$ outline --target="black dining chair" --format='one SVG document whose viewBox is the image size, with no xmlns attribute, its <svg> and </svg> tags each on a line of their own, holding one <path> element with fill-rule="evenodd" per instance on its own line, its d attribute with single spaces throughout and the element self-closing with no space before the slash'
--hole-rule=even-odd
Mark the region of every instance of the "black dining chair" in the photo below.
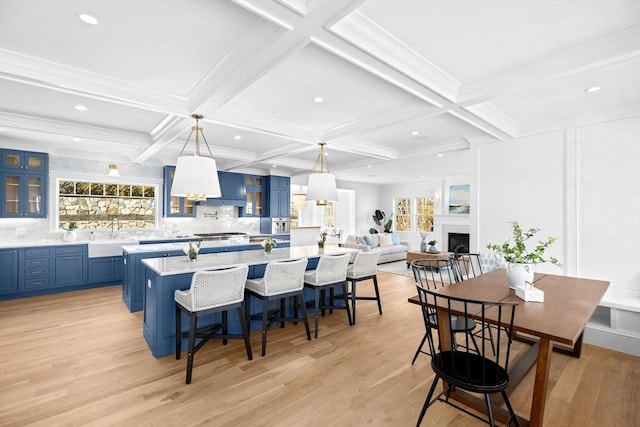
<svg viewBox="0 0 640 427">
<path fill-rule="evenodd" d="M 453 276 L 456 282 L 460 282 L 467 279 L 473 278 L 486 272 L 483 268 L 480 254 L 476 253 L 455 253 L 450 255 L 450 260 Z M 487 324 L 485 325 L 488 333 L 484 336 L 488 336 L 491 345 L 495 352 L 495 345 L 492 331 L 495 327 Z M 480 336 L 483 331 L 478 328 L 474 334 L 476 337 Z"/>
<path fill-rule="evenodd" d="M 518 421 L 505 390 L 509 384 L 508 366 L 512 340 L 505 331 L 512 330 L 516 306 L 516 302 L 489 302 L 465 299 L 442 295 L 438 292 L 417 285 L 419 299 L 424 312 L 427 325 L 427 336 L 431 357 L 431 365 L 435 376 L 421 411 L 416 426 L 420 425 L 429 407 L 437 401 L 446 403 L 476 418 L 495 426 L 490 395 L 496 393 L 500 393 L 506 405 L 509 415 L 506 425 L 510 425 L 512 421 L 518 426 Z M 458 345 L 455 339 L 455 334 L 438 335 L 439 343 L 435 343 L 433 330 L 438 329 L 438 322 L 446 322 L 441 329 L 453 331 L 456 326 L 454 319 L 472 317 L 481 327 L 481 331 L 486 331 L 485 324 L 495 322 L 505 325 L 507 329 L 498 329 L 495 351 L 490 352 L 485 339 L 477 353 L 469 349 L 469 333 L 466 337 L 466 345 Z M 484 395 L 488 416 L 488 420 L 455 403 L 450 397 L 451 392 L 456 389 Z M 433 399 L 435 389 L 440 378 L 446 383 L 444 389 Z M 434 316 L 429 308 L 437 311 Z"/>
<path fill-rule="evenodd" d="M 437 289 L 455 283 L 455 279 L 453 275 L 453 271 L 449 260 L 420 259 L 412 262 L 411 265 L 416 286 L 428 289 Z M 452 330 L 452 334 L 464 333 L 470 335 L 473 344 L 479 352 L 478 347 L 473 334 L 476 324 L 473 319 L 456 316 Z M 423 306 L 423 317 L 425 329 L 425 333 L 415 353 L 411 363 L 413 365 L 420 353 L 430 355 L 430 353 L 423 350 L 424 345 L 428 337 L 429 328 L 426 316 L 432 317 L 431 325 L 437 325 L 437 321 L 435 317 L 435 310 L 431 308 L 425 308 L 429 313 L 425 312 Z"/>
</svg>

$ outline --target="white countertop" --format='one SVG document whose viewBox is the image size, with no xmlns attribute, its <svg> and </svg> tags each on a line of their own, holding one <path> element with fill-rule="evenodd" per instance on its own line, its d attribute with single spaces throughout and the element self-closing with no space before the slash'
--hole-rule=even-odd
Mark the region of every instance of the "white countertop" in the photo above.
<svg viewBox="0 0 640 427">
<path fill-rule="evenodd" d="M 326 245 L 323 253 L 319 253 L 317 245 L 286 248 L 275 248 L 270 255 L 265 255 L 263 250 L 253 250 L 199 255 L 197 261 L 190 261 L 185 254 L 184 256 L 145 259 L 141 262 L 161 276 L 166 276 L 190 273 L 202 270 L 208 270 L 242 264 L 250 265 L 263 264 L 273 261 L 277 261 L 320 256 L 324 254 L 331 254 L 358 253 L 358 249 L 344 248 L 334 245 Z"/>
</svg>

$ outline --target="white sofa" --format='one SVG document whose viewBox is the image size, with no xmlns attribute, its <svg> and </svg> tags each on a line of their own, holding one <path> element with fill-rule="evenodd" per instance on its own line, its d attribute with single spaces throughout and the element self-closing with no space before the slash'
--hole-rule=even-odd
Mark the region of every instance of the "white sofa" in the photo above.
<svg viewBox="0 0 640 427">
<path fill-rule="evenodd" d="M 406 260 L 406 257 L 409 247 L 407 242 L 399 240 L 399 236 L 395 233 L 382 233 L 378 234 L 370 234 L 362 236 L 349 235 L 341 245 L 343 247 L 354 248 L 365 252 L 372 251 L 376 251 L 380 252 L 379 264 L 402 260 Z"/>
</svg>

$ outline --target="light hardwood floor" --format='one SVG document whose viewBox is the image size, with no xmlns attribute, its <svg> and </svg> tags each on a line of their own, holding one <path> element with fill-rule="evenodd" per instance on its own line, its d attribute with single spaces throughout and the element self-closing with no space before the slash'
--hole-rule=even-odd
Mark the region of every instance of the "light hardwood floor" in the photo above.
<svg viewBox="0 0 640 427">
<path fill-rule="evenodd" d="M 412 277 L 379 272 L 384 314 L 379 317 L 375 302 L 359 301 L 357 325 L 349 327 L 342 309 L 320 319 L 319 338 L 307 342 L 302 324 L 270 329 L 267 356 L 260 357 L 260 331 L 252 331 L 254 361 L 247 361 L 241 340 L 233 340 L 224 348 L 219 341 L 210 342 L 196 355 L 192 385 L 184 384 L 186 356 L 177 362 L 174 356 L 153 359 L 142 336 L 142 313 L 129 314 L 121 299 L 120 286 L 48 296 L 0 302 L 0 426 L 51 425 L 185 426 L 194 425 L 229 426 L 414 426 L 433 376 L 427 356 L 421 355 L 413 367 L 410 362 L 423 331 L 419 310 L 406 299 L 416 293 Z M 640 426 L 640 358 L 585 344 L 580 360 L 554 353 L 545 421 L 546 426 Z M 428 412 L 423 426 L 479 426 L 486 425 L 442 403 L 436 403 Z M 531 371 L 511 397 L 516 412 L 528 417 L 533 378 Z M 363 283 L 358 288 L 361 293 L 369 287 Z"/>
</svg>

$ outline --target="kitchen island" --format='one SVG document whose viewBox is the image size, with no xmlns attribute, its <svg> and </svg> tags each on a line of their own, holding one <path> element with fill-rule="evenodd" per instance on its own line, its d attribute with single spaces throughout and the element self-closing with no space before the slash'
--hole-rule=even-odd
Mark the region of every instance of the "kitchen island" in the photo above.
<svg viewBox="0 0 640 427">
<path fill-rule="evenodd" d="M 333 245 L 327 245 L 323 253 L 319 253 L 317 245 L 274 249 L 270 255 L 265 255 L 262 249 L 199 255 L 197 261 L 189 261 L 186 256 L 153 258 L 143 259 L 145 278 L 144 277 L 143 335 L 154 357 L 158 358 L 175 353 L 175 314 L 174 293 L 176 289 L 184 290 L 189 289 L 193 272 L 226 267 L 239 264 L 245 264 L 249 266 L 248 278 L 261 278 L 268 262 L 304 258 L 308 259 L 307 270 L 315 269 L 319 258 L 323 254 L 332 254 L 357 253 L 357 249 L 343 248 Z M 229 315 L 229 333 L 240 333 L 240 325 L 236 313 L 232 312 Z M 218 323 L 220 314 L 217 313 L 206 317 L 199 318 L 199 326 Z M 261 313 L 262 305 L 256 301 L 248 308 L 251 314 Z M 313 301 L 313 291 L 305 292 L 305 301 Z M 189 325 L 185 316 L 182 325 Z M 187 348 L 185 339 L 182 348 Z"/>
<path fill-rule="evenodd" d="M 123 301 L 130 312 L 137 312 L 143 310 L 145 273 L 141 261 L 148 258 L 175 257 L 186 258 L 184 250 L 189 241 L 197 244 L 198 240 L 195 236 L 192 240 L 172 243 L 158 243 L 126 246 L 122 246 L 123 256 L 122 295 Z M 245 236 L 244 238 L 237 238 L 226 240 L 202 240 L 199 254 L 204 254 L 256 250 L 262 249 L 259 241 L 251 243 L 251 239 Z M 288 247 L 290 241 L 283 239 L 276 239 L 279 247 Z"/>
</svg>

